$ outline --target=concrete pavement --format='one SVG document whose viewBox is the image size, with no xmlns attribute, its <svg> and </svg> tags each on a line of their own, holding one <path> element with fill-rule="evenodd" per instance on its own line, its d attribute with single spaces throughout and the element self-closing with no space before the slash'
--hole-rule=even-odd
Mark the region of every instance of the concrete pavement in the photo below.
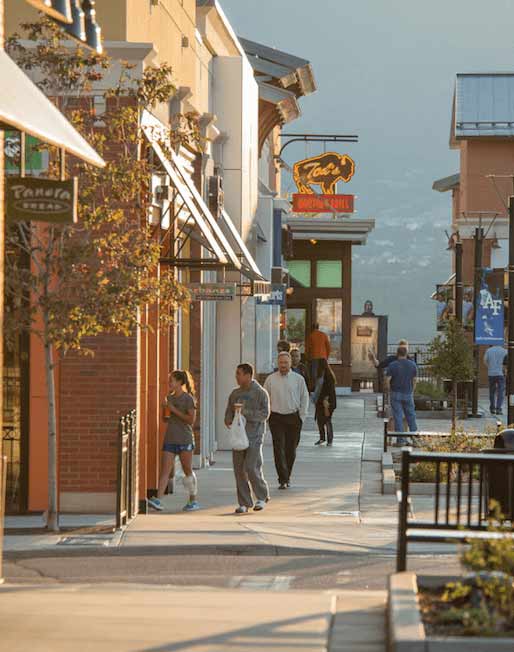
<svg viewBox="0 0 514 652">
<path fill-rule="evenodd" d="M 327 650 L 331 652 L 383 652 L 385 648 L 384 616 L 385 602 L 385 576 L 394 567 L 397 509 L 394 496 L 381 496 L 380 467 L 383 421 L 376 418 L 374 399 L 354 396 L 341 398 L 335 420 L 335 440 L 333 448 L 313 446 L 317 436 L 312 418 L 306 422 L 290 490 L 278 491 L 269 441 L 265 447 L 265 472 L 271 488 L 271 500 L 264 511 L 235 516 L 235 490 L 230 453 L 218 453 L 216 465 L 198 472 L 202 510 L 190 514 L 181 511 L 186 496 L 179 482 L 176 495 L 165 498 L 166 512 L 142 515 L 135 519 L 116 542 L 106 545 L 83 536 L 85 545 L 50 542 L 30 544 L 31 536 L 7 543 L 7 584 L 1 588 L 0 627 L 9 650 L 128 650 L 149 651 L 184 650 Z M 436 573 L 442 560 L 423 550 L 426 556 L 412 557 L 412 567 L 431 567 Z M 454 560 L 448 556 L 444 561 L 446 566 Z"/>
</svg>

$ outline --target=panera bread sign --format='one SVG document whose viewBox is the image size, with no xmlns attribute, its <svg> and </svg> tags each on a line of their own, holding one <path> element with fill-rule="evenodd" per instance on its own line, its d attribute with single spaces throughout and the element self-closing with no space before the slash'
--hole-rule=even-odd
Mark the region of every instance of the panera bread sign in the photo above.
<svg viewBox="0 0 514 652">
<path fill-rule="evenodd" d="M 77 221 L 77 193 L 78 181 L 76 177 L 71 179 L 62 181 L 32 177 L 18 177 L 6 176 L 6 208 L 7 220 L 11 222 L 22 221 L 41 221 L 55 223 L 73 223 Z"/>
</svg>

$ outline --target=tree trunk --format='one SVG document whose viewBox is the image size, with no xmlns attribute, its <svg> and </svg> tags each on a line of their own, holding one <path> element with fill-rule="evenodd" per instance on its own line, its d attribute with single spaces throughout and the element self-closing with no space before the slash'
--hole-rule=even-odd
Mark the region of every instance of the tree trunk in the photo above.
<svg viewBox="0 0 514 652">
<path fill-rule="evenodd" d="M 455 380 L 452 383 L 452 416 L 451 435 L 455 434 L 456 428 L 456 421 L 458 393 L 458 384 Z"/>
<path fill-rule="evenodd" d="M 48 497 L 47 528 L 55 532 L 59 531 L 58 495 L 57 488 L 57 449 L 56 408 L 53 355 L 52 345 L 45 334 L 45 341 L 44 345 L 45 353 L 45 365 L 48 405 Z M 47 333 L 48 316 L 44 315 L 45 331 Z"/>
</svg>

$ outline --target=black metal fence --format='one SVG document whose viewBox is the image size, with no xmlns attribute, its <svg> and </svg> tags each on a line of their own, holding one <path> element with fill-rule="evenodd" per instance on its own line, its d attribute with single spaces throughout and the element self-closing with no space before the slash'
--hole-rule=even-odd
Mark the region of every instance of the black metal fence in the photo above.
<svg viewBox="0 0 514 652">
<path fill-rule="evenodd" d="M 399 529 L 397 559 L 397 570 L 406 570 L 407 546 L 409 542 L 443 542 L 455 540 L 464 541 L 478 531 L 482 531 L 488 528 L 489 507 L 492 499 L 497 501 L 504 518 L 510 521 L 512 530 L 514 515 L 514 455 L 504 454 L 491 454 L 412 452 L 406 449 L 402 453 L 401 498 L 399 509 Z M 423 519 L 415 518 L 410 507 L 410 471 L 418 463 L 434 466 L 435 482 L 432 507 L 424 507 Z"/>
<path fill-rule="evenodd" d="M 118 459 L 117 480 L 116 523 L 116 528 L 120 528 L 128 523 L 137 513 L 137 424 L 136 411 L 135 409 L 120 418 L 119 425 Z"/>
<path fill-rule="evenodd" d="M 428 363 L 429 361 L 429 343 L 409 343 L 409 354 L 414 360 L 418 368 L 417 380 L 419 381 L 436 382 L 432 374 Z M 388 355 L 396 355 L 398 344 L 388 344 Z"/>
</svg>

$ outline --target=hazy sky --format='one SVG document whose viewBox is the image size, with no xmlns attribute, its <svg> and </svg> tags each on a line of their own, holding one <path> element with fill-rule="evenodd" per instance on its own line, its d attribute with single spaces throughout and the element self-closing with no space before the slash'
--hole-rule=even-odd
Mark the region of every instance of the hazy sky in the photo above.
<svg viewBox="0 0 514 652">
<path fill-rule="evenodd" d="M 365 298 L 372 298 L 377 313 L 390 315 L 389 340 L 404 336 L 412 341 L 425 342 L 433 335 L 435 323 L 433 302 L 429 298 L 436 283 L 446 281 L 451 265 L 444 230 L 449 228 L 451 210 L 449 194 L 435 193 L 431 188 L 433 180 L 459 171 L 458 154 L 448 148 L 454 80 L 456 72 L 511 71 L 514 67 L 514 0 L 432 0 L 426 3 L 419 0 L 309 0 L 220 0 L 237 34 L 310 60 L 318 86 L 318 92 L 300 100 L 303 116 L 286 128 L 299 132 L 357 133 L 361 142 L 344 146 L 358 166 L 353 179 L 343 190 L 357 195 L 357 216 L 376 218 L 376 228 L 365 247 L 354 247 L 353 310 L 360 312 Z M 321 152 L 317 146 L 291 145 L 283 157 L 289 162 Z M 284 189 L 293 191 L 293 183 L 287 180 Z"/>
</svg>

